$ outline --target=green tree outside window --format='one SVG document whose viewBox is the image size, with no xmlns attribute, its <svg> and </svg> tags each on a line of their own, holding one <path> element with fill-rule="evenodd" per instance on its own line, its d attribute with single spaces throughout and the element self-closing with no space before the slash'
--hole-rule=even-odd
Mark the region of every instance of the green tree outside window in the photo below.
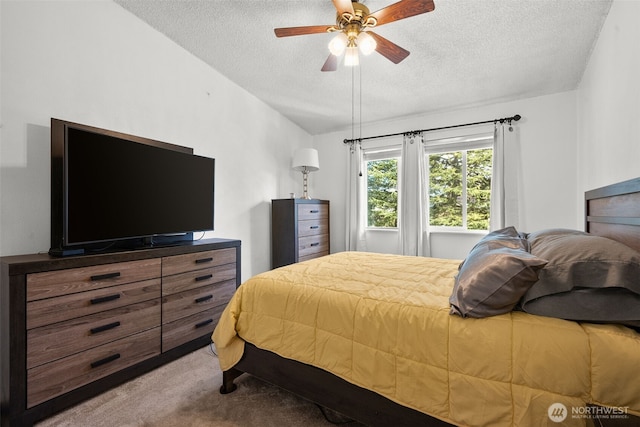
<svg viewBox="0 0 640 427">
<path fill-rule="evenodd" d="M 430 226 L 457 227 L 463 227 L 469 230 L 489 230 L 489 224 L 492 165 L 492 148 L 465 150 L 428 155 L 429 168 L 429 192 Z"/>
<path fill-rule="evenodd" d="M 370 227 L 397 227 L 398 205 L 398 192 L 397 188 L 398 174 L 398 158 L 392 158 L 390 159 L 373 160 L 367 162 L 367 225 Z"/>
</svg>

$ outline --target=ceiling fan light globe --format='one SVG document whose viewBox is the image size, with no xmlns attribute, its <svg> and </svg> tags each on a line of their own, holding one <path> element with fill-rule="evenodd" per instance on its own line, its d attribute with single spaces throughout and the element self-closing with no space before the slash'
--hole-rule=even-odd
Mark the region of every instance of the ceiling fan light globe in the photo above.
<svg viewBox="0 0 640 427">
<path fill-rule="evenodd" d="M 345 66 L 358 66 L 359 64 L 359 57 L 358 50 L 357 46 L 347 47 L 346 51 L 344 63 Z"/>
<path fill-rule="evenodd" d="M 328 46 L 330 51 L 332 55 L 339 56 L 343 54 L 347 46 L 348 40 L 347 35 L 341 32 L 333 38 L 330 42 Z"/>
<path fill-rule="evenodd" d="M 361 32 L 358 36 L 357 41 L 358 47 L 359 45 L 360 50 L 363 55 L 369 55 L 375 50 L 377 46 L 377 42 L 371 35 L 366 32 Z"/>
</svg>

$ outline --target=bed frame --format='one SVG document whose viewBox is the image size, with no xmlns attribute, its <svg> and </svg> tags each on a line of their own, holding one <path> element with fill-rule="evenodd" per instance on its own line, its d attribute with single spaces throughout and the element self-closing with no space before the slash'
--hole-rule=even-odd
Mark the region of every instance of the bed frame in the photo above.
<svg viewBox="0 0 640 427">
<path fill-rule="evenodd" d="M 640 252 L 640 178 L 634 179 L 585 192 L 585 231 L 597 235 L 606 237 L 621 242 Z"/>
<path fill-rule="evenodd" d="M 449 426 L 449 424 L 425 414 L 398 404 L 373 392 L 354 385 L 324 370 L 292 360 L 284 358 L 246 343 L 243 357 L 233 368 L 223 373 L 223 383 L 219 391 L 224 394 L 234 391 L 236 387 L 233 380 L 243 373 L 248 373 L 300 396 L 317 404 L 331 409 L 368 426 Z M 630 180 L 585 192 L 585 230 L 593 234 L 607 237 L 625 244 L 640 252 L 640 178 Z M 640 418 L 629 416 L 629 418 L 612 420 L 606 419 L 599 420 L 601 426 L 639 425 Z"/>
</svg>

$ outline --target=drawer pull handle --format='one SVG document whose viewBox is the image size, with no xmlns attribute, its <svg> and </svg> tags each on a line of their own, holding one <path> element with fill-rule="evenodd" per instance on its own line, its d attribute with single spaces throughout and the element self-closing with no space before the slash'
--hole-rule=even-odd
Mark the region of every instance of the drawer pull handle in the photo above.
<svg viewBox="0 0 640 427">
<path fill-rule="evenodd" d="M 316 225 L 317 226 L 310 226 L 310 229 L 317 229 L 320 227 Z"/>
<path fill-rule="evenodd" d="M 106 331 L 112 329 L 113 329 L 121 325 L 122 324 L 118 321 L 109 324 L 90 329 L 91 334 L 95 334 Z"/>
<path fill-rule="evenodd" d="M 203 258 L 195 260 L 196 265 L 197 264 L 200 264 L 209 262 L 213 261 L 213 258 L 211 257 L 207 257 L 209 258 Z"/>
<path fill-rule="evenodd" d="M 91 368 L 96 368 L 105 364 L 109 363 L 118 359 L 121 357 L 119 353 L 117 353 L 103 359 L 93 362 L 90 364 Z"/>
<path fill-rule="evenodd" d="M 319 210 L 311 210 L 308 212 L 313 213 L 319 213 Z"/>
<path fill-rule="evenodd" d="M 198 328 L 200 328 L 212 323 L 213 321 L 213 319 L 210 319 L 206 320 L 196 324 L 195 326 L 196 330 Z"/>
<path fill-rule="evenodd" d="M 92 299 L 90 301 L 91 304 L 98 304 L 107 302 L 119 299 L 120 298 L 120 294 L 113 294 L 115 295 L 111 295 Z"/>
<path fill-rule="evenodd" d="M 119 272 L 111 272 L 113 273 L 109 273 L 91 276 L 90 279 L 92 281 L 97 281 L 109 279 L 116 278 L 120 277 L 121 273 Z"/>
<path fill-rule="evenodd" d="M 310 246 L 313 247 L 318 246 L 321 244 L 318 242 L 314 243 L 311 243 Z"/>
<path fill-rule="evenodd" d="M 208 295 L 206 296 L 205 296 L 195 299 L 195 302 L 198 303 L 206 302 L 207 301 L 213 299 L 213 295 Z"/>
<path fill-rule="evenodd" d="M 197 277 L 195 279 L 196 282 L 207 280 L 213 277 L 212 273 L 207 275 L 205 275 Z"/>
</svg>

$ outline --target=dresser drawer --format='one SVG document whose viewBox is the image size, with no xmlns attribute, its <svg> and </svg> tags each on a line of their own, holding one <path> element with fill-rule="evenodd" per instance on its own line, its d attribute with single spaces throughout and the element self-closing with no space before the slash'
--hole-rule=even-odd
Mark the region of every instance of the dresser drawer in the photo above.
<svg viewBox="0 0 640 427">
<path fill-rule="evenodd" d="M 232 263 L 236 262 L 236 248 L 227 248 L 223 249 L 166 257 L 162 259 L 162 275 L 167 276 L 184 272 Z"/>
<path fill-rule="evenodd" d="M 155 299 L 59 323 L 30 330 L 27 335 L 27 369 L 49 362 L 134 334 L 159 326 L 161 319 L 160 297 Z"/>
<path fill-rule="evenodd" d="M 178 293 L 163 297 L 162 302 L 162 318 L 163 324 L 171 322 L 180 318 L 188 316 L 201 311 L 211 310 L 214 307 L 227 304 L 235 291 L 235 279 L 191 290 Z"/>
<path fill-rule="evenodd" d="M 313 254 L 324 252 L 328 252 L 329 248 L 329 242 L 328 235 L 318 235 L 316 236 L 312 236 L 300 237 L 298 240 L 298 257 L 299 259 L 307 256 Z"/>
<path fill-rule="evenodd" d="M 27 274 L 27 301 L 31 301 L 91 290 L 160 277 L 161 273 L 161 259 L 152 259 L 117 263 L 78 268 L 31 274 Z"/>
<path fill-rule="evenodd" d="M 209 310 L 191 315 L 169 323 L 163 326 L 162 341 L 162 351 L 164 352 L 170 349 L 205 335 L 211 336 L 226 305 L 220 305 Z"/>
<path fill-rule="evenodd" d="M 298 263 L 299 262 L 301 262 L 324 256 L 329 254 L 329 251 L 323 251 L 325 252 L 320 252 L 306 255 L 302 257 L 299 257 Z"/>
<path fill-rule="evenodd" d="M 316 235 L 321 235 L 329 233 L 328 224 L 328 218 L 321 218 L 323 219 L 307 220 L 302 220 L 298 222 L 298 236 L 301 237 Z"/>
<path fill-rule="evenodd" d="M 297 209 L 297 220 L 314 220 L 329 217 L 329 208 L 328 204 L 323 204 L 305 203 L 303 204 L 298 204 Z"/>
<path fill-rule="evenodd" d="M 196 288 L 224 281 L 235 279 L 236 275 L 236 263 L 231 263 L 207 268 L 163 277 L 162 292 L 163 296 Z"/>
<path fill-rule="evenodd" d="M 161 283 L 159 278 L 84 292 L 61 296 L 49 299 L 27 302 L 27 329 L 38 327 L 100 312 L 127 305 L 160 297 Z"/>
<path fill-rule="evenodd" d="M 27 407 L 32 407 L 54 397 L 65 393 L 129 366 L 134 365 L 160 353 L 161 343 L 160 327 L 153 329 L 119 340 L 46 364 L 27 370 Z"/>
</svg>

